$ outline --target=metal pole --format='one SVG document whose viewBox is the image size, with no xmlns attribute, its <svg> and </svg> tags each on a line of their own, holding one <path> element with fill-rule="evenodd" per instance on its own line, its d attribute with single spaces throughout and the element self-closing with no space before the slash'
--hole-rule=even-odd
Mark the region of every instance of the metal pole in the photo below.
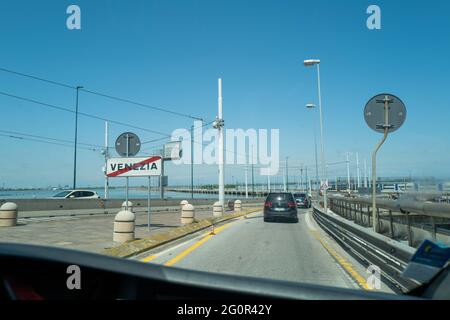
<svg viewBox="0 0 450 320">
<path fill-rule="evenodd" d="M 79 95 L 79 89 L 84 88 L 80 86 L 77 86 L 76 89 L 76 103 L 75 122 L 75 129 L 74 148 L 74 162 L 73 181 L 73 189 L 76 189 L 76 178 L 77 160 L 77 141 L 78 121 L 78 115 Z"/>
<path fill-rule="evenodd" d="M 254 177 L 254 171 L 253 150 L 253 144 L 252 146 L 251 161 L 252 161 L 251 165 L 251 169 L 252 185 L 252 197 L 256 196 L 255 195 Z"/>
<path fill-rule="evenodd" d="M 151 222 L 151 176 L 149 176 L 148 179 L 148 229 L 150 232 Z"/>
<path fill-rule="evenodd" d="M 322 179 L 325 185 L 326 181 L 326 170 L 324 144 L 323 123 L 322 101 L 321 96 L 321 92 L 320 71 L 320 64 L 317 64 L 318 86 L 319 107 L 320 117 L 320 122 L 321 144 L 321 149 L 322 171 Z M 327 187 L 325 187 L 323 191 L 324 210 L 327 212 Z"/>
<path fill-rule="evenodd" d="M 164 154 L 162 154 L 161 165 L 160 185 L 160 198 L 163 199 L 164 199 L 164 166 L 165 161 L 164 160 Z"/>
<path fill-rule="evenodd" d="M 245 195 L 248 200 L 248 179 L 247 168 L 247 164 L 245 167 Z"/>
<path fill-rule="evenodd" d="M 360 188 L 361 184 L 360 186 L 360 176 L 359 159 L 359 154 L 357 151 L 356 155 L 356 159 L 357 173 L 357 188 Z"/>
<path fill-rule="evenodd" d="M 368 186 L 368 182 L 367 167 L 366 159 L 364 159 L 364 188 L 367 188 Z"/>
<path fill-rule="evenodd" d="M 194 197 L 194 178 L 193 174 L 194 168 L 194 154 L 193 156 L 194 148 L 193 146 L 194 142 L 194 125 L 192 125 L 191 128 L 191 199 L 195 198 Z"/>
<path fill-rule="evenodd" d="M 349 193 L 351 189 L 350 182 L 351 184 L 350 179 L 350 172 L 349 157 L 349 153 L 348 151 L 346 155 L 347 169 L 347 179 L 348 191 Z"/>
<path fill-rule="evenodd" d="M 289 190 L 289 186 L 288 171 L 288 157 L 286 157 L 286 185 L 285 190 L 286 192 Z"/>
<path fill-rule="evenodd" d="M 129 190 L 129 178 L 127 175 L 126 180 L 126 209 L 128 212 L 128 208 Z M 128 159 L 129 155 L 129 136 L 127 133 L 126 138 L 126 156 Z"/>
<path fill-rule="evenodd" d="M 218 80 L 218 139 L 218 143 L 219 151 L 218 149 L 219 171 L 219 202 L 223 209 L 224 207 L 224 147 L 223 124 L 223 117 L 222 110 L 223 112 L 222 103 L 222 80 L 220 77 Z"/>
<path fill-rule="evenodd" d="M 107 171 L 107 161 L 109 157 L 108 140 L 108 122 L 105 122 L 105 155 L 104 153 L 105 159 L 105 182 L 104 191 L 105 195 L 104 198 L 107 199 L 109 198 L 109 179 L 106 173 Z"/>
<path fill-rule="evenodd" d="M 377 179 L 376 172 L 376 155 L 378 151 L 386 140 L 388 135 L 389 129 L 389 115 L 388 111 L 389 105 L 389 97 L 385 95 L 384 104 L 384 110 L 385 122 L 383 126 L 384 128 L 384 134 L 383 138 L 377 145 L 373 153 L 372 158 L 372 206 L 373 228 L 376 233 L 378 230 L 378 223 L 376 205 L 376 183 Z"/>
</svg>

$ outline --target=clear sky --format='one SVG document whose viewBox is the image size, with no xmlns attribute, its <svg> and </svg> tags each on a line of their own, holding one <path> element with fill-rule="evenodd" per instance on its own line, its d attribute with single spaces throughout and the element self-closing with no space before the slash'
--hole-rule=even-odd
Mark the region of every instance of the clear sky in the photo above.
<svg viewBox="0 0 450 320">
<path fill-rule="evenodd" d="M 450 59 L 450 1 L 390 1 L 285 1 L 248 0 L 112 1 L 45 1 L 1 0 L 0 5 L 0 67 L 143 102 L 154 106 L 213 119 L 217 111 L 217 77 L 223 77 L 224 117 L 228 128 L 280 128 L 280 158 L 288 156 L 292 165 L 306 164 L 312 169 L 314 154 L 313 124 L 318 125 L 318 113 L 304 108 L 307 102 L 317 103 L 316 72 L 302 65 L 303 60 L 309 58 L 321 59 L 321 68 L 326 158 L 330 162 L 344 161 L 346 152 L 359 153 L 361 164 L 365 158 L 369 167 L 372 150 L 381 136 L 368 128 L 363 119 L 364 104 L 375 94 L 389 92 L 399 96 L 407 105 L 408 115 L 405 125 L 390 137 L 379 153 L 379 175 L 449 177 Z M 73 148 L 15 139 L 0 136 L 0 182 L 10 186 L 22 187 L 72 184 Z M 1 130 L 72 140 L 74 133 L 74 115 L 0 95 Z M 80 111 L 169 134 L 176 128 L 190 128 L 192 120 L 82 93 L 80 97 Z M 74 109 L 75 91 L 0 71 L 0 91 Z M 99 151 L 79 150 L 78 178 L 80 185 L 101 185 L 103 158 Z M 102 145 L 103 141 L 103 121 L 79 117 L 79 142 Z M 368 30 L 366 9 L 371 3 L 381 7 L 382 30 Z M 71 3 L 81 7 L 81 30 L 68 30 L 66 9 Z M 189 183 L 189 167 L 168 166 L 170 183 Z M 197 183 L 217 183 L 216 166 L 195 168 Z M 111 144 L 121 132 L 131 130 L 140 135 L 143 141 L 160 138 L 157 134 L 111 124 Z M 228 169 L 226 181 L 243 181 L 243 167 Z M 330 167 L 330 176 L 345 175 L 345 165 Z"/>
</svg>

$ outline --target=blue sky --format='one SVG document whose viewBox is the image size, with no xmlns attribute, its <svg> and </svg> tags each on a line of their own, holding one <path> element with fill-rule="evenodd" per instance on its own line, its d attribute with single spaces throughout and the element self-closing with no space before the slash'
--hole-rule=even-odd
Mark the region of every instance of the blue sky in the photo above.
<svg viewBox="0 0 450 320">
<path fill-rule="evenodd" d="M 369 167 L 371 151 L 381 136 L 368 128 L 363 119 L 363 110 L 366 102 L 377 93 L 390 92 L 400 97 L 407 105 L 408 117 L 403 127 L 389 137 L 379 154 L 379 175 L 449 177 L 449 144 L 450 22 L 450 1 L 268 1 L 262 0 L 228 1 L 38 1 L 5 1 L 0 2 L 0 32 L 1 36 L 0 67 L 59 81 L 177 111 L 213 119 L 217 110 L 217 77 L 223 77 L 224 117 L 228 128 L 280 128 L 280 157 L 289 156 L 291 165 L 314 165 L 313 123 L 318 123 L 318 114 L 304 108 L 305 103 L 317 102 L 316 73 L 302 66 L 302 60 L 308 58 L 322 59 L 321 67 L 326 157 L 329 162 L 343 161 L 347 152 L 359 152 L 361 163 L 365 157 Z M 70 148 L 0 137 L 1 158 L 0 184 L 23 187 L 72 184 L 73 150 Z M 0 95 L 2 118 L 1 129 L 72 140 L 75 123 L 72 114 L 48 109 Z M 191 120 L 82 93 L 80 97 L 80 111 L 167 133 L 177 128 L 190 128 Z M 0 72 L 0 91 L 70 108 L 74 107 L 75 93 L 71 90 Z M 102 185 L 102 158 L 99 152 L 79 150 L 78 179 L 81 185 Z M 103 145 L 103 123 L 97 120 L 79 117 L 79 141 Z M 82 29 L 71 31 L 66 28 L 66 8 L 71 4 L 80 5 L 82 15 Z M 373 3 L 379 5 L 382 13 L 382 30 L 366 29 L 366 8 Z M 171 183 L 189 183 L 189 167 L 168 166 Z M 216 182 L 216 167 L 196 167 L 196 183 Z M 226 179 L 243 181 L 243 168 L 229 168 Z M 132 129 L 145 141 L 161 137 L 147 132 Z M 129 128 L 111 125 L 111 140 Z M 345 165 L 330 168 L 330 176 L 345 175 Z"/>
</svg>

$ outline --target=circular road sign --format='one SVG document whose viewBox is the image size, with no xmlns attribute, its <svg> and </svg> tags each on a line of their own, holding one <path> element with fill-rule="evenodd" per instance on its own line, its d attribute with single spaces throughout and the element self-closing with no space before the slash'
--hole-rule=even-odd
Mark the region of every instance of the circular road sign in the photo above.
<svg viewBox="0 0 450 320">
<path fill-rule="evenodd" d="M 390 94 L 379 94 L 370 99 L 366 105 L 364 111 L 364 117 L 366 122 L 369 127 L 375 131 L 380 133 L 384 133 L 385 123 L 385 114 L 384 107 L 386 102 L 388 102 L 388 132 L 390 133 L 395 131 L 400 128 L 403 124 L 406 118 L 407 113 L 406 108 L 404 104 L 399 98 L 394 95 Z"/>
<path fill-rule="evenodd" d="M 116 150 L 119 155 L 125 157 L 132 157 L 136 155 L 140 150 L 141 145 L 139 137 L 135 134 L 130 132 L 126 132 L 122 134 L 117 138 L 115 145 Z"/>
</svg>

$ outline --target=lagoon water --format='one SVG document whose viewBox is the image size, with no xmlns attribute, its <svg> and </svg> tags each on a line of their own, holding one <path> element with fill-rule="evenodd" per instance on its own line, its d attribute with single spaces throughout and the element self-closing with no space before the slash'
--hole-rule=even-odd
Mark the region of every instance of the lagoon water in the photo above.
<svg viewBox="0 0 450 320">
<path fill-rule="evenodd" d="M 62 190 L 51 191 L 53 190 L 25 190 L 23 191 L 0 191 L 0 199 L 44 199 L 49 198 L 58 193 Z M 148 194 L 148 190 L 138 189 L 129 189 L 129 199 L 143 199 L 147 198 Z M 125 188 L 115 188 L 109 190 L 109 199 L 125 199 Z M 165 198 L 174 198 L 179 199 L 186 198 L 190 198 L 190 193 L 170 192 L 165 192 Z M 218 198 L 218 194 L 194 194 L 194 198 L 203 199 L 214 199 Z M 86 188 L 89 190 L 96 191 L 100 197 L 104 197 L 104 188 L 96 188 L 92 189 Z M 152 190 L 151 195 L 152 198 L 156 199 L 160 197 L 159 192 Z M 237 196 L 225 195 L 226 198 L 237 198 Z"/>
</svg>

